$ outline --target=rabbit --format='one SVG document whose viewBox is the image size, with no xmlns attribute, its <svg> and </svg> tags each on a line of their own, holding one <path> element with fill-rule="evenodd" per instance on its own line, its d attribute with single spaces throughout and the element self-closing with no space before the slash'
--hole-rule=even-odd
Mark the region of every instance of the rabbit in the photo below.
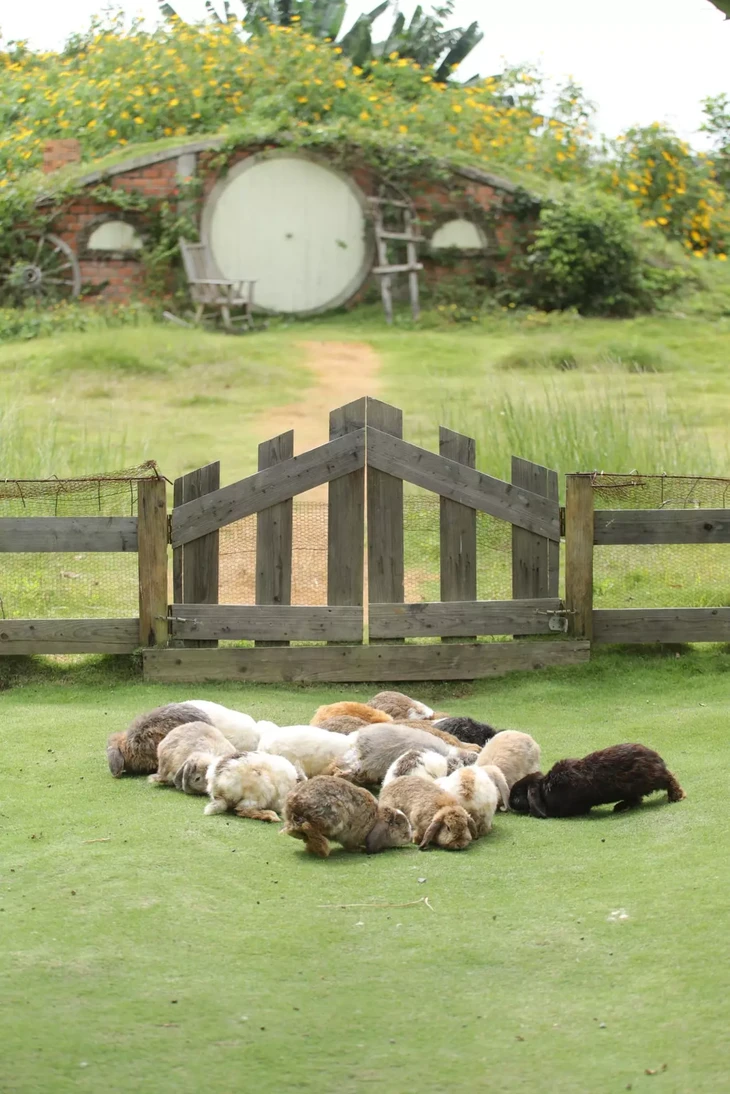
<svg viewBox="0 0 730 1094">
<path fill-rule="evenodd" d="M 327 705 L 319 706 L 309 723 L 320 727 L 321 721 L 345 715 L 359 718 L 368 723 L 389 722 L 393 721 L 392 717 L 384 712 L 358 702 L 343 701 Z"/>
<path fill-rule="evenodd" d="M 404 776 L 393 780 L 382 790 L 379 801 L 381 809 L 386 806 L 402 810 L 408 818 L 414 830 L 414 840 L 422 851 L 432 844 L 447 850 L 462 850 L 479 835 L 477 826 L 472 818 L 453 796 L 437 784 L 419 776 Z"/>
<path fill-rule="evenodd" d="M 259 743 L 259 751 L 283 755 L 293 762 L 299 762 L 307 778 L 319 775 L 334 761 L 339 761 L 356 742 L 357 732 L 347 735 L 330 732 L 313 725 L 301 726 L 275 727 L 262 733 Z"/>
<path fill-rule="evenodd" d="M 412 775 L 434 780 L 450 773 L 449 767 L 459 762 L 428 748 L 412 748 L 402 754 L 393 761 L 382 780 L 382 787 L 386 786 L 396 778 L 408 775 Z M 451 770 L 456 769 L 452 766 Z"/>
<path fill-rule="evenodd" d="M 685 798 L 685 793 L 658 753 L 642 744 L 628 742 L 596 751 L 580 759 L 564 759 L 556 763 L 545 776 L 539 772 L 530 773 L 511 788 L 510 807 L 517 812 L 529 812 L 531 816 L 541 818 L 585 815 L 594 807 L 615 802 L 614 812 L 619 812 L 641 804 L 642 796 L 666 789 L 668 802 L 676 802 Z"/>
<path fill-rule="evenodd" d="M 540 747 L 530 735 L 519 731 L 503 730 L 486 743 L 477 760 L 477 765 L 496 765 L 502 772 L 510 790 L 516 782 L 529 774 L 540 770 Z"/>
<path fill-rule="evenodd" d="M 158 762 L 158 772 L 148 776 L 148 782 L 156 784 L 173 785 L 187 793 L 205 793 L 205 772 L 211 761 L 217 756 L 232 755 L 236 753 L 236 749 L 220 730 L 207 723 L 199 721 L 182 724 L 172 730 L 160 743 L 157 748 Z M 204 768 L 202 766 L 203 761 L 198 760 L 196 765 L 188 766 L 191 757 L 201 755 L 208 758 Z M 193 778 L 193 770 L 202 771 L 202 777 Z M 188 767 L 186 777 L 183 773 L 184 767 Z"/>
<path fill-rule="evenodd" d="M 260 735 L 256 721 L 248 715 L 207 700 L 188 700 L 187 702 L 196 706 L 204 712 L 214 726 L 222 732 L 239 752 L 257 749 Z"/>
<path fill-rule="evenodd" d="M 328 840 L 336 840 L 347 850 L 354 851 L 364 846 L 369 855 L 391 847 L 398 847 L 411 844 L 413 836 L 410 823 L 402 810 L 380 805 L 369 791 L 336 777 L 316 776 L 295 789 L 289 795 L 284 806 L 285 826 L 281 832 L 305 841 L 307 851 L 319 857 L 327 857 L 330 852 Z"/>
<path fill-rule="evenodd" d="M 161 740 L 172 730 L 183 723 L 200 722 L 211 724 L 209 717 L 201 710 L 193 705 L 172 703 L 154 709 L 136 717 L 125 731 L 110 734 L 106 749 L 109 768 L 113 776 L 117 778 L 125 774 L 134 775 L 148 775 L 157 771 L 158 761 L 157 748 Z"/>
<path fill-rule="evenodd" d="M 500 768 L 492 764 L 477 765 L 479 769 L 487 773 L 494 783 L 497 789 L 499 797 L 499 802 L 498 809 L 501 811 L 509 811 L 510 789 Z"/>
<path fill-rule="evenodd" d="M 474 743 L 466 743 L 451 733 L 439 727 L 435 722 L 424 719 L 409 719 L 398 723 L 393 723 L 402 725 L 408 728 L 417 728 L 429 733 L 433 736 L 437 737 L 456 748 L 472 751 L 478 754 L 481 749 L 481 745 Z"/>
<path fill-rule="evenodd" d="M 439 729 L 454 736 L 463 743 L 468 743 L 482 747 L 499 732 L 487 723 L 479 722 L 467 716 L 448 717 L 434 721 L 434 725 Z"/>
<path fill-rule="evenodd" d="M 448 776 L 436 778 L 436 785 L 452 795 L 471 817 L 476 825 L 478 835 L 483 836 L 491 831 L 493 817 L 500 800 L 500 794 L 495 783 L 484 767 L 473 766 L 458 769 Z"/>
<path fill-rule="evenodd" d="M 378 694 L 368 702 L 369 706 L 385 712 L 390 715 L 393 721 L 400 723 L 413 719 L 423 720 L 433 718 L 434 712 L 430 707 L 402 693 L 394 691 L 386 691 Z"/>
<path fill-rule="evenodd" d="M 438 738 L 419 729 L 392 724 L 388 725 L 372 725 L 358 732 L 357 738 L 340 759 L 330 766 L 326 773 L 340 776 L 361 785 L 373 785 L 381 783 L 391 764 L 403 753 L 414 748 L 434 751 L 446 757 L 458 759 L 463 765 L 475 762 L 477 754 L 453 748 Z"/>
<path fill-rule="evenodd" d="M 350 715 L 340 715 L 329 718 L 323 719 L 317 723 L 318 727 L 332 732 L 344 734 L 349 734 L 370 724 L 369 722 L 364 719 Z"/>
<path fill-rule="evenodd" d="M 227 757 L 216 757 L 209 765 L 206 776 L 206 787 L 211 800 L 203 811 L 207 815 L 231 811 L 240 817 L 272 822 L 280 821 L 279 813 L 289 793 L 297 784 L 305 779 L 304 772 L 284 757 L 256 751 L 251 751 Z"/>
</svg>

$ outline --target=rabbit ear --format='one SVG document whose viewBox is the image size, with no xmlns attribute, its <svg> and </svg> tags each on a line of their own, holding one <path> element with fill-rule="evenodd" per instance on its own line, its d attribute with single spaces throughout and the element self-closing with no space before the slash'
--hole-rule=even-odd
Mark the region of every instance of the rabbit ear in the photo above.
<svg viewBox="0 0 730 1094">
<path fill-rule="evenodd" d="M 124 773 L 125 767 L 124 757 L 121 751 L 118 747 L 107 747 L 107 753 L 108 763 L 111 774 L 116 778 L 120 777 Z"/>
<path fill-rule="evenodd" d="M 419 850 L 425 850 L 431 843 L 435 841 L 443 825 L 443 818 L 437 814 L 427 829 L 419 845 Z"/>
<path fill-rule="evenodd" d="M 528 788 L 528 795 L 529 811 L 531 816 L 541 819 L 547 819 L 548 815 L 542 803 L 539 786 L 533 785 Z"/>
<path fill-rule="evenodd" d="M 472 839 L 476 840 L 479 835 L 477 827 L 475 822 L 472 816 L 467 814 L 468 820 L 468 825 L 469 829 Z"/>
<path fill-rule="evenodd" d="M 388 845 L 388 836 L 389 834 L 388 825 L 385 819 L 378 819 L 366 838 L 365 847 L 367 854 L 375 854 L 385 849 Z"/>
<path fill-rule="evenodd" d="M 174 776 L 173 782 L 176 789 L 183 790 L 185 786 L 185 780 L 187 761 L 177 770 Z"/>
</svg>

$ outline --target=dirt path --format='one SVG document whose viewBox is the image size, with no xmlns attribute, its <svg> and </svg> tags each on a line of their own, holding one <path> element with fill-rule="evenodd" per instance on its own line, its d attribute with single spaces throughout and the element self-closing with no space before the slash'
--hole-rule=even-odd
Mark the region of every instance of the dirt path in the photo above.
<svg viewBox="0 0 730 1094">
<path fill-rule="evenodd" d="M 299 454 L 326 442 L 329 436 L 329 411 L 365 395 L 378 396 L 380 392 L 380 360 L 371 347 L 363 343 L 307 341 L 299 344 L 307 351 L 306 364 L 313 374 L 314 384 L 303 393 L 302 400 L 266 413 L 256 423 L 256 432 L 263 438 L 272 437 L 289 429 L 294 429 L 294 454 Z M 326 486 L 307 495 L 307 500 L 326 500 L 327 490 Z"/>
</svg>

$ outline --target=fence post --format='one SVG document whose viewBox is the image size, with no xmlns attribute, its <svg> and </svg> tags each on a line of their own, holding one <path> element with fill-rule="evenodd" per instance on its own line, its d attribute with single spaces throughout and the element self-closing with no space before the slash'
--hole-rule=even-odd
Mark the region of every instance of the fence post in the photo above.
<svg viewBox="0 0 730 1094">
<path fill-rule="evenodd" d="M 593 632 L 593 561 L 594 539 L 594 504 L 592 478 L 590 474 L 571 474 L 566 477 L 565 552 L 565 597 L 569 623 L 569 632 L 573 637 L 591 640 Z"/>
<path fill-rule="evenodd" d="M 368 603 L 404 603 L 404 536 L 403 513 L 403 480 L 368 465 L 367 474 Z M 369 396 L 367 402 L 367 426 L 402 439 L 402 411 Z M 404 639 L 383 640 L 371 639 L 371 644 L 386 641 L 403 642 Z"/>
<path fill-rule="evenodd" d="M 364 589 L 364 559 L 365 471 L 363 467 L 331 481 L 328 485 L 328 521 L 327 604 L 332 605 L 349 605 L 362 606 Z M 366 425 L 366 400 L 362 398 L 333 410 L 330 414 L 329 435 L 330 441 L 362 428 Z"/>
<path fill-rule="evenodd" d="M 559 558 L 559 544 L 541 536 L 512 525 L 512 599 L 528 599 L 558 596 Z M 511 466 L 511 481 L 514 485 L 558 502 L 558 490 L 557 473 L 528 460 L 513 456 Z"/>
<path fill-rule="evenodd" d="M 257 513 L 256 558 L 256 604 L 291 605 L 293 531 L 293 499 L 289 498 Z M 264 470 L 293 457 L 293 429 L 258 445 L 258 471 Z M 289 641 L 256 640 L 255 646 L 289 646 Z"/>
<path fill-rule="evenodd" d="M 138 573 L 139 595 L 139 633 L 140 645 L 146 647 L 166 645 L 168 636 L 167 601 L 168 587 L 166 482 L 161 478 L 150 478 L 138 482 Z"/>
<path fill-rule="evenodd" d="M 219 531 L 214 531 L 182 545 L 182 602 L 186 604 L 201 603 L 218 603 L 219 579 Z M 220 462 L 216 461 L 181 476 L 181 504 L 186 503 L 218 489 L 220 485 Z M 183 640 L 183 646 L 195 648 L 217 647 L 217 640 L 196 640 Z"/>
<path fill-rule="evenodd" d="M 477 571 L 476 510 L 444 497 L 440 497 L 440 601 L 475 601 L 477 597 Z M 440 455 L 471 468 L 476 465 L 476 443 L 474 439 L 442 426 L 439 430 L 439 449 Z M 460 636 L 456 638 L 442 637 L 441 642 L 463 642 L 476 641 L 476 636 L 466 637 Z"/>
</svg>

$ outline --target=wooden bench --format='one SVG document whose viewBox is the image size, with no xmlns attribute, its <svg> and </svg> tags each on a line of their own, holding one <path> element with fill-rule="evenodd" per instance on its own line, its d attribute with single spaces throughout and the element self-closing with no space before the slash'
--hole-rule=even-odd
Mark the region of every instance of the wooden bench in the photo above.
<svg viewBox="0 0 730 1094">
<path fill-rule="evenodd" d="M 252 309 L 256 279 L 224 279 L 219 277 L 207 244 L 203 242 L 195 244 L 180 238 L 179 244 L 185 272 L 189 286 L 192 300 L 196 307 L 195 322 L 200 322 L 207 306 L 220 310 L 223 324 L 227 329 L 232 329 L 233 323 L 237 321 L 243 322 L 249 329 L 253 327 Z M 244 308 L 244 314 L 232 320 L 231 309 Z"/>
</svg>

